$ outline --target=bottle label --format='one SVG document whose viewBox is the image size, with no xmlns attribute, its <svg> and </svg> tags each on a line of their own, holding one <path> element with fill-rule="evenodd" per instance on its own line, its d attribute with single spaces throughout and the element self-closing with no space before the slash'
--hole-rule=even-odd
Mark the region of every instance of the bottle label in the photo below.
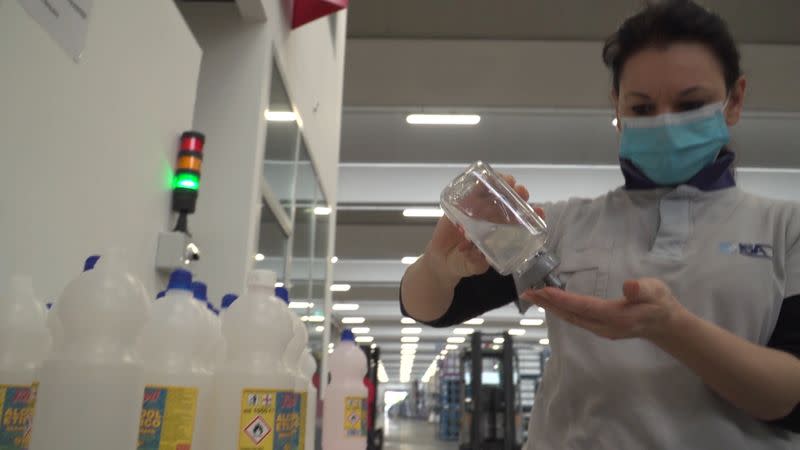
<svg viewBox="0 0 800 450">
<path fill-rule="evenodd" d="M 0 385 L 0 450 L 27 450 L 31 437 L 31 427 L 35 406 L 36 392 L 38 384 L 34 382 L 33 386 L 15 385 Z"/>
<path fill-rule="evenodd" d="M 138 450 L 191 450 L 197 408 L 198 389 L 190 387 L 178 387 L 146 386 L 144 393 L 143 404 L 140 419 Z"/>
<path fill-rule="evenodd" d="M 307 410 L 306 403 L 307 394 L 290 391 L 286 391 L 255 389 L 246 389 L 242 392 L 240 430 L 238 450 L 257 450 L 266 449 L 270 450 L 301 449 L 305 447 L 305 415 Z"/>
<path fill-rule="evenodd" d="M 350 437 L 367 437 L 367 427 L 368 423 L 367 412 L 367 398 L 363 397 L 346 397 L 344 404 L 344 426 L 345 436 Z"/>
</svg>

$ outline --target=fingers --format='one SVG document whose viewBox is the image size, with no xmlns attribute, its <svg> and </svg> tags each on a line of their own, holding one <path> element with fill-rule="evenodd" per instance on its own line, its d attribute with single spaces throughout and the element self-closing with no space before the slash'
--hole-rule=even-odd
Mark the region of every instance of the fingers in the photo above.
<svg viewBox="0 0 800 450">
<path fill-rule="evenodd" d="M 545 219 L 545 214 L 544 209 L 543 209 L 539 207 L 535 207 L 534 209 L 537 214 L 543 219 Z"/>
<path fill-rule="evenodd" d="M 515 177 L 511 175 L 501 174 L 502 177 L 511 187 L 515 187 L 516 183 L 516 181 Z"/>
<path fill-rule="evenodd" d="M 529 192 L 526 187 L 522 185 L 519 185 L 514 187 L 514 188 L 519 195 L 527 202 L 529 198 L 530 197 Z"/>
</svg>

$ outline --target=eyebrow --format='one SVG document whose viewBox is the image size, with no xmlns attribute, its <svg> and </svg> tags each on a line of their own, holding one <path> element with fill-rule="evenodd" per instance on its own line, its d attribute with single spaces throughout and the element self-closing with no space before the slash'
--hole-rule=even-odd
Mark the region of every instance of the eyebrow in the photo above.
<svg viewBox="0 0 800 450">
<path fill-rule="evenodd" d="M 710 93 L 711 89 L 700 85 L 696 85 L 683 90 L 678 93 L 678 97 L 684 97 L 696 93 Z M 634 97 L 647 100 L 651 100 L 651 98 L 648 94 L 634 91 L 626 94 L 626 97 Z"/>
</svg>

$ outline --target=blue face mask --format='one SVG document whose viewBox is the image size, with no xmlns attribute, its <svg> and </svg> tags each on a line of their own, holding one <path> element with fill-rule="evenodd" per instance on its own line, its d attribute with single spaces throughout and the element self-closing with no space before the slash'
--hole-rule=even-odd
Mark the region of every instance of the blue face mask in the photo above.
<svg viewBox="0 0 800 450">
<path fill-rule="evenodd" d="M 672 186 L 687 182 L 705 167 L 714 162 L 723 147 L 729 140 L 729 133 L 723 113 L 727 102 L 712 104 L 690 112 L 664 114 L 654 117 L 638 117 L 622 118 L 622 132 L 620 148 L 620 157 L 629 160 L 651 180 L 657 184 L 664 186 Z"/>
</svg>

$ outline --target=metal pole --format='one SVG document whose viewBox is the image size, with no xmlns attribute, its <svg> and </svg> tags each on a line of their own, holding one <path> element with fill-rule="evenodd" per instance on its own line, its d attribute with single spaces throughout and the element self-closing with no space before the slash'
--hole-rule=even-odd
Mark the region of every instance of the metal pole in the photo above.
<svg viewBox="0 0 800 450">
<path fill-rule="evenodd" d="M 502 350 L 502 362 L 503 372 L 502 383 L 504 394 L 505 405 L 504 412 L 504 450 L 515 450 L 516 444 L 515 415 L 515 407 L 514 402 L 516 386 L 514 386 L 513 373 L 513 344 L 512 337 L 506 332 L 504 335 L 504 342 Z"/>
<path fill-rule="evenodd" d="M 474 332 L 471 337 L 471 379 L 472 412 L 471 435 L 471 447 L 475 450 L 480 450 L 483 443 L 482 426 L 482 405 L 481 401 L 482 369 L 482 351 L 481 346 L 482 340 L 480 332 Z"/>
</svg>

